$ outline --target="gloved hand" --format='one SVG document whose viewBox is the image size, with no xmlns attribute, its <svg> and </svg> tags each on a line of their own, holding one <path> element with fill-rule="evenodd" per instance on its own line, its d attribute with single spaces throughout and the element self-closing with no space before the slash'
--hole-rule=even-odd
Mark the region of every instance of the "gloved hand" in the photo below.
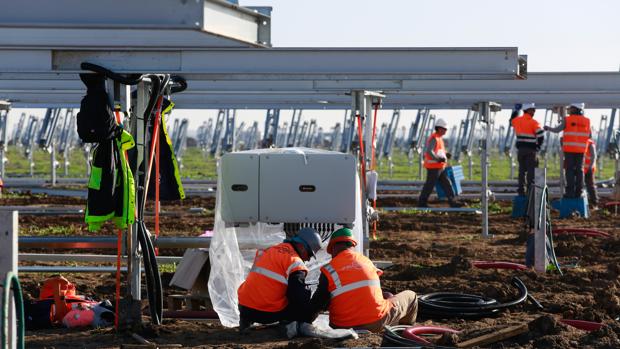
<svg viewBox="0 0 620 349">
<path fill-rule="evenodd" d="M 438 161 L 442 163 L 446 162 L 448 160 L 444 157 L 441 158 L 440 157 Z"/>
<path fill-rule="evenodd" d="M 546 131 L 549 131 L 550 129 L 550 127 L 546 125 L 542 128 Z"/>
<path fill-rule="evenodd" d="M 449 159 L 451 159 L 452 156 L 451 153 L 447 152 L 446 154 L 446 158 Z"/>
</svg>

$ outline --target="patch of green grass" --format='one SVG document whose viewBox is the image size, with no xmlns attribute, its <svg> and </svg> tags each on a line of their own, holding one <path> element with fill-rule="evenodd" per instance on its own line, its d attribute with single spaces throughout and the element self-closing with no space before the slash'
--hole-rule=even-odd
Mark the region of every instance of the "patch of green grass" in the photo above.
<svg viewBox="0 0 620 349">
<path fill-rule="evenodd" d="M 406 153 L 397 151 L 393 154 L 391 171 L 387 158 L 378 161 L 377 170 L 380 179 L 403 180 L 424 180 L 426 172 L 423 168 L 420 175 L 420 167 L 417 153 L 411 160 Z M 182 167 L 180 171 L 182 178 L 195 179 L 216 179 L 217 175 L 216 165 L 217 161 L 214 157 L 207 155 L 198 147 L 187 148 L 181 161 Z M 29 163 L 22 149 L 15 146 L 9 146 L 6 154 L 9 161 L 6 166 L 7 176 L 12 177 L 30 176 Z M 496 151 L 491 152 L 491 164 L 489 168 L 489 180 L 505 180 L 510 179 L 510 158 Z M 86 178 L 86 164 L 84 152 L 80 149 L 74 149 L 70 155 L 70 164 L 68 168 L 68 177 Z M 38 148 L 34 152 L 34 177 L 49 177 L 50 167 L 50 154 Z M 460 163 L 450 161 L 450 165 L 462 165 L 466 180 L 481 180 L 480 156 L 475 153 L 472 157 L 471 179 L 469 175 L 469 159 L 462 155 Z M 549 155 L 547 163 L 548 179 L 558 179 L 560 171 L 559 158 Z M 613 178 L 613 164 L 608 160 L 604 167 L 596 174 L 599 179 Z M 56 158 L 60 165 L 57 171 L 59 177 L 65 176 L 63 154 L 58 154 Z M 516 158 L 512 158 L 514 165 L 514 178 L 516 179 L 518 168 Z M 540 167 L 544 167 L 544 159 L 540 156 Z"/>
<path fill-rule="evenodd" d="M 172 273 L 176 272 L 177 264 L 175 263 L 171 263 L 173 264 L 159 264 L 158 266 L 160 273 Z"/>
<path fill-rule="evenodd" d="M 75 235 L 75 227 L 70 225 L 68 226 L 58 226 L 38 227 L 40 228 L 34 227 L 28 230 L 28 234 L 34 236 L 68 236 Z"/>
<path fill-rule="evenodd" d="M 507 207 L 503 207 L 497 202 L 489 202 L 489 212 L 494 214 L 511 212 L 511 208 Z M 468 205 L 470 208 L 481 209 L 481 203 L 479 200 L 475 200 Z"/>
</svg>

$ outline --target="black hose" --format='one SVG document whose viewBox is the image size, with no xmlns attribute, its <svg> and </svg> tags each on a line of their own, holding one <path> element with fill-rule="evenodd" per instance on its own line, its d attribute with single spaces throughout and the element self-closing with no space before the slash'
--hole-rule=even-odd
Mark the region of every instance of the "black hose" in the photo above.
<svg viewBox="0 0 620 349">
<path fill-rule="evenodd" d="M 563 275 L 561 268 L 556 256 L 555 251 L 553 237 L 553 233 L 551 219 L 550 200 L 548 191 L 548 187 L 545 186 L 544 191 L 544 200 L 542 200 L 546 205 L 545 210 L 546 208 L 546 216 L 547 220 L 546 220 L 545 224 L 547 239 L 549 243 L 548 250 L 549 256 L 552 263 L 555 267 L 560 275 Z"/>
<path fill-rule="evenodd" d="M 519 278 L 513 277 L 511 281 L 514 286 L 518 289 L 519 293 L 516 299 L 506 303 L 500 303 L 494 299 L 482 296 L 469 294 L 440 292 L 419 296 L 420 315 L 426 318 L 479 318 L 492 316 L 498 313 L 502 310 L 516 305 L 525 301 L 528 295 L 527 288 Z"/>
<path fill-rule="evenodd" d="M 406 338 L 400 335 L 403 331 L 412 326 L 409 325 L 398 325 L 396 326 L 385 326 L 384 331 L 383 338 L 382 347 L 391 346 L 412 348 L 419 349 L 429 348 L 440 349 L 454 349 L 454 347 L 441 346 L 431 345 L 420 343 L 411 339 Z"/>
<path fill-rule="evenodd" d="M 188 86 L 186 81 L 183 77 L 176 75 L 172 75 L 170 79 L 172 83 L 171 86 L 171 92 L 172 94 L 182 92 L 186 90 Z"/>
<path fill-rule="evenodd" d="M 82 62 L 80 66 L 81 70 L 89 70 L 101 74 L 114 81 L 126 85 L 135 85 L 139 83 L 142 79 L 142 74 L 132 74 L 125 76 L 114 72 L 106 68 L 92 63 L 86 62 Z"/>
</svg>

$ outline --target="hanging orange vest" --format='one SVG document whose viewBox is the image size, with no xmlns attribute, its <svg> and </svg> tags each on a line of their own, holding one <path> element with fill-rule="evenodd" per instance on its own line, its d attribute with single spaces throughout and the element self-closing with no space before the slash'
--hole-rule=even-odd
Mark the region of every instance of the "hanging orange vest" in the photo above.
<svg viewBox="0 0 620 349">
<path fill-rule="evenodd" d="M 308 270 L 299 256 L 293 247 L 290 243 L 281 243 L 263 251 L 261 250 L 257 251 L 254 263 L 246 279 L 240 286 L 238 290 L 238 296 L 239 304 L 257 310 L 268 312 L 277 312 L 283 310 L 288 304 L 288 300 L 286 296 L 289 275 L 294 272 L 301 270 L 307 272 Z"/>
<path fill-rule="evenodd" d="M 563 133 L 563 139 L 562 148 L 564 153 L 578 153 L 585 154 L 591 131 L 590 126 L 590 121 L 586 116 L 573 114 L 566 117 L 565 122 L 565 127 Z"/>
<path fill-rule="evenodd" d="M 448 163 L 446 161 L 442 162 L 434 159 L 429 155 L 427 153 L 428 148 L 432 139 L 435 139 L 435 146 L 433 150 L 434 153 L 440 156 L 446 156 L 446 152 L 443 139 L 434 131 L 428 139 L 426 143 L 426 148 L 424 152 L 424 167 L 427 169 L 444 169 Z"/>
<path fill-rule="evenodd" d="M 361 254 L 350 250 L 344 250 L 332 259 L 330 263 L 321 268 L 321 272 L 328 278 L 328 290 L 331 295 L 329 309 L 330 323 L 340 327 L 350 327 L 368 324 L 372 323 L 384 317 L 392 306 L 388 300 L 384 299 L 380 285 L 378 270 L 370 260 Z"/>
<path fill-rule="evenodd" d="M 591 144 L 594 149 L 595 152 L 596 150 L 596 146 L 595 142 L 591 139 L 589 139 L 586 152 L 585 154 L 584 163 L 584 167 L 583 169 L 584 173 L 587 173 L 590 165 L 592 162 L 592 155 L 590 151 L 590 146 Z M 596 163 L 594 163 L 592 167 L 592 172 L 595 173 L 596 169 Z"/>
<path fill-rule="evenodd" d="M 538 142 L 536 137 L 544 131 L 540 128 L 540 124 L 528 113 L 524 113 L 523 115 L 515 118 L 511 121 L 511 124 L 515 130 L 516 138 L 516 148 L 532 148 L 536 149 Z"/>
</svg>

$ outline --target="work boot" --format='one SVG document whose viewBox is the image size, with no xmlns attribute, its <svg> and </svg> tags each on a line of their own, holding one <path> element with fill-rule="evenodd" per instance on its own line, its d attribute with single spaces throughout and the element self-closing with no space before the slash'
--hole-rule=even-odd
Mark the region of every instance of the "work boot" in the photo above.
<svg viewBox="0 0 620 349">
<path fill-rule="evenodd" d="M 249 321 L 249 320 L 242 318 L 241 317 L 239 324 L 239 333 L 242 334 L 246 334 L 248 330 L 253 324 L 254 323 Z"/>
<path fill-rule="evenodd" d="M 290 322 L 284 320 L 279 322 L 278 327 L 279 331 L 289 339 L 291 339 L 295 337 L 299 334 L 299 322 L 295 321 Z"/>
<path fill-rule="evenodd" d="M 463 204 L 455 200 L 450 200 L 449 202 L 449 206 L 452 208 L 459 208 L 463 207 Z"/>
</svg>

